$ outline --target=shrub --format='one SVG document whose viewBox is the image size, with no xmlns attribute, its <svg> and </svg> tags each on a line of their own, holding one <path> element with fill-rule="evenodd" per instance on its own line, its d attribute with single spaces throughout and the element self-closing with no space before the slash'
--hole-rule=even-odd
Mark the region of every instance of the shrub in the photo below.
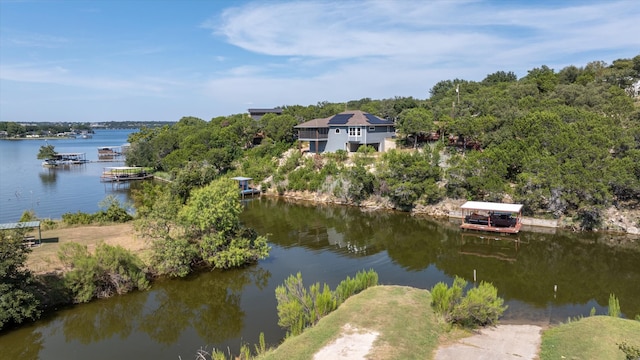
<svg viewBox="0 0 640 360">
<path fill-rule="evenodd" d="M 23 212 L 19 220 L 21 222 L 37 221 L 37 217 L 34 210 L 30 209 L 32 210 L 27 210 Z"/>
<path fill-rule="evenodd" d="M 109 195 L 99 203 L 101 210 L 93 215 L 93 220 L 99 222 L 117 222 L 121 223 L 126 222 L 132 220 L 132 216 L 128 213 L 124 205 L 113 195 Z"/>
<path fill-rule="evenodd" d="M 62 214 L 62 218 L 63 222 L 69 225 L 87 225 L 93 223 L 93 215 L 86 213 L 78 211 L 77 213 L 66 213 Z"/>
<path fill-rule="evenodd" d="M 349 185 L 347 192 L 347 196 L 355 203 L 358 204 L 367 198 L 373 193 L 375 182 L 375 176 L 368 171 L 364 166 L 355 166 L 347 171 L 346 175 Z"/>
<path fill-rule="evenodd" d="M 449 322 L 467 327 L 472 327 L 490 325 L 496 323 L 507 307 L 503 306 L 504 300 L 497 296 L 497 290 L 491 283 L 481 282 L 479 286 L 471 289 L 463 297 L 463 292 L 467 285 L 467 281 L 457 276 L 451 288 L 441 282 L 435 285 L 431 290 L 432 300 L 431 305 L 437 313 L 442 314 L 447 322 Z"/>
<path fill-rule="evenodd" d="M 437 283 L 431 290 L 432 300 L 431 304 L 437 313 L 446 315 L 452 312 L 456 304 L 458 304 L 461 300 L 464 289 L 467 285 L 467 281 L 457 276 L 454 280 L 453 285 L 449 288 L 445 283 L 441 282 Z"/>
<path fill-rule="evenodd" d="M 341 282 L 335 292 L 332 292 L 326 283 L 322 286 L 318 283 L 313 284 L 308 290 L 304 287 L 302 277 L 300 272 L 287 278 L 284 284 L 276 288 L 277 307 L 279 320 L 278 324 L 287 329 L 287 336 L 298 335 L 306 328 L 315 324 L 323 317 L 332 311 L 348 297 L 361 291 L 370 286 L 377 285 L 378 275 L 372 269 L 367 272 L 357 273 L 354 279 L 348 277 L 345 281 Z"/>
<path fill-rule="evenodd" d="M 101 298 L 126 293 L 134 289 L 146 289 L 150 285 L 142 268 L 143 265 L 139 258 L 127 250 L 119 246 L 112 246 L 102 243 L 96 249 L 96 254 L 91 256 L 86 247 L 77 243 L 65 243 L 60 248 L 58 256 L 62 263 L 69 269 L 64 276 L 65 285 L 71 292 L 75 302 L 86 302 L 96 297 Z"/>
<path fill-rule="evenodd" d="M 291 275 L 286 279 L 284 285 L 276 287 L 276 295 L 279 320 L 278 324 L 283 327 L 288 329 L 288 335 L 299 335 L 305 328 L 315 324 L 319 319 L 337 308 L 337 304 L 328 285 L 325 284 L 320 292 L 320 284 L 316 283 L 310 287 L 309 291 L 304 287 L 302 277 L 299 271 L 296 276 Z"/>
<path fill-rule="evenodd" d="M 360 292 L 371 286 L 376 286 L 378 283 L 378 275 L 372 268 L 368 271 L 357 272 L 356 275 L 352 280 L 348 275 L 345 280 L 341 281 L 336 288 L 335 295 L 338 305 L 344 302 L 347 298 Z"/>
<path fill-rule="evenodd" d="M 628 360 L 636 360 L 640 359 L 640 348 L 635 347 L 627 344 L 627 343 L 623 341 L 622 343 L 618 344 L 619 349 L 625 354 L 625 359 Z"/>
<path fill-rule="evenodd" d="M 619 303 L 619 301 L 615 295 L 614 294 L 610 294 L 609 299 L 608 311 L 608 315 L 612 317 L 620 317 L 621 311 Z"/>
<path fill-rule="evenodd" d="M 266 238 L 262 236 L 252 236 L 249 234 L 243 234 L 248 236 L 237 236 L 227 239 L 223 233 L 217 233 L 204 236 L 202 240 L 199 244 L 202 259 L 209 265 L 215 268 L 222 269 L 226 269 L 243 266 L 243 265 L 256 262 L 267 257 L 269 252 L 269 247 Z"/>
<path fill-rule="evenodd" d="M 498 319 L 507 308 L 503 306 L 504 300 L 497 296 L 497 290 L 491 283 L 481 282 L 479 286 L 468 291 L 465 297 L 461 299 L 460 303 L 455 306 L 451 314 L 452 322 L 460 324 L 469 327 L 492 325 L 497 323 Z"/>
<path fill-rule="evenodd" d="M 171 277 L 184 277 L 190 273 L 193 264 L 197 256 L 197 252 L 192 244 L 185 239 L 174 239 L 168 238 L 154 241 L 152 245 L 151 265 L 155 272 L 160 275 L 167 275 Z"/>
</svg>

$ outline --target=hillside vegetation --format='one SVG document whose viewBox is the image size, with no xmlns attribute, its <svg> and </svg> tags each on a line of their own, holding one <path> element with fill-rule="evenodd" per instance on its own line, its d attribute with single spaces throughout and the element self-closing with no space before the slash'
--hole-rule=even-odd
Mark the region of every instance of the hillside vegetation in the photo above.
<svg viewBox="0 0 640 360">
<path fill-rule="evenodd" d="M 256 122 L 245 114 L 217 117 L 208 121 L 186 116 L 174 125 L 144 130 L 130 136 L 131 150 L 127 158 L 129 165 L 148 166 L 169 173 L 172 179 L 171 192 L 185 200 L 191 188 L 206 184 L 214 178 L 235 174 L 252 177 L 266 189 L 282 194 L 292 191 L 306 191 L 333 198 L 336 202 L 356 204 L 371 200 L 400 210 L 410 210 L 418 205 L 435 204 L 447 198 L 486 201 L 509 201 L 523 203 L 526 214 L 550 218 L 571 218 L 579 229 L 589 230 L 602 228 L 606 211 L 637 209 L 640 199 L 640 101 L 638 95 L 640 76 L 640 54 L 630 59 L 618 59 L 611 64 L 595 61 L 582 66 L 569 66 L 557 71 L 544 65 L 530 70 L 521 80 L 513 72 L 497 71 L 479 82 L 457 79 L 440 81 L 431 88 L 427 99 L 399 97 L 379 100 L 363 99 L 341 103 L 322 102 L 312 106 L 284 105 L 282 115 L 269 114 Z M 304 121 L 334 115 L 346 109 L 363 111 L 396 121 L 398 149 L 382 154 L 373 153 L 372 149 L 361 148 L 355 156 L 342 152 L 314 156 L 290 149 L 303 149 L 304 145 L 296 142 L 293 126 Z M 640 227 L 637 217 L 631 226 Z"/>
</svg>

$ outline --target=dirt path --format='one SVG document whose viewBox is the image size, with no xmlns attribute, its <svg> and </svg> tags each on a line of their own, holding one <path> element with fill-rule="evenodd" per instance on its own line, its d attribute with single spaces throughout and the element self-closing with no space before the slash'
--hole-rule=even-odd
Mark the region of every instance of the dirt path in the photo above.
<svg viewBox="0 0 640 360">
<path fill-rule="evenodd" d="M 532 360 L 537 359 L 541 341 L 541 327 L 533 325 L 500 325 L 495 327 L 482 329 L 475 335 L 458 340 L 455 344 L 440 347 L 435 354 L 435 360 L 456 360 L 463 359 L 486 360 Z M 348 323 L 342 330 L 341 337 L 327 345 L 314 355 L 314 360 L 344 359 L 357 360 L 365 360 L 373 348 L 375 340 L 379 334 L 376 332 L 354 329 Z"/>
<path fill-rule="evenodd" d="M 131 223 L 101 226 L 96 225 L 64 228 L 42 231 L 42 244 L 32 248 L 32 253 L 28 255 L 27 265 L 30 270 L 37 274 L 59 271 L 63 269 L 57 257 L 57 252 L 61 245 L 67 242 L 76 242 L 87 246 L 90 251 L 94 251 L 96 247 L 101 241 L 111 245 L 119 245 L 135 252 L 139 252 L 147 248 L 148 244 L 137 237 Z M 37 232 L 31 235 L 37 236 Z"/>
<path fill-rule="evenodd" d="M 481 329 L 478 334 L 465 338 L 461 339 L 455 344 L 439 348 L 435 357 L 436 360 L 456 360 L 461 359 L 492 360 L 533 360 L 538 358 L 538 354 L 541 341 L 541 327 L 533 325 L 500 325 L 496 327 Z"/>
</svg>

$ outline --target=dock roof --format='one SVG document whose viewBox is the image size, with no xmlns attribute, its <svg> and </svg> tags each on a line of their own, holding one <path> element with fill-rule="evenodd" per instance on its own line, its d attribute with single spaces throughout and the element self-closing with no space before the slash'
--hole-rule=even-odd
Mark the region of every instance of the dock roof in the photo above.
<svg viewBox="0 0 640 360">
<path fill-rule="evenodd" d="M 0 230 L 10 230 L 14 229 L 31 228 L 40 227 L 40 221 L 29 221 L 27 222 L 26 222 L 4 223 L 0 224 Z"/>
<path fill-rule="evenodd" d="M 470 210 L 476 210 L 491 211 L 504 212 L 519 213 L 524 205 L 520 204 L 509 204 L 501 203 L 485 202 L 473 201 L 469 201 L 461 206 L 461 209 Z"/>
</svg>

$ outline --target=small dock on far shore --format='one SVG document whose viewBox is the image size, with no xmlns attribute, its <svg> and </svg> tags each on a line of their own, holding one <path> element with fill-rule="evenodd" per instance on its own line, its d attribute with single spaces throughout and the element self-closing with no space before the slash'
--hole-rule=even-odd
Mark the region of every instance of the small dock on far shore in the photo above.
<svg viewBox="0 0 640 360">
<path fill-rule="evenodd" d="M 111 161 L 120 160 L 124 154 L 122 146 L 103 146 L 98 148 L 98 161 Z"/>
<path fill-rule="evenodd" d="M 239 177 L 234 177 L 230 179 L 237 181 L 238 183 L 239 190 L 242 198 L 246 196 L 251 196 L 257 194 L 261 194 L 260 190 L 251 186 L 250 182 L 251 182 L 252 178 L 237 176 Z"/>
<path fill-rule="evenodd" d="M 53 156 L 44 160 L 42 163 L 42 166 L 51 168 L 64 166 L 84 164 L 90 162 L 86 158 L 86 153 L 70 152 L 65 153 L 57 153 Z"/>
<path fill-rule="evenodd" d="M 152 179 L 153 175 L 147 172 L 146 168 L 140 167 L 134 167 L 120 166 L 118 167 L 105 167 L 101 177 L 101 182 L 123 182 L 135 180 L 141 180 Z"/>
</svg>

